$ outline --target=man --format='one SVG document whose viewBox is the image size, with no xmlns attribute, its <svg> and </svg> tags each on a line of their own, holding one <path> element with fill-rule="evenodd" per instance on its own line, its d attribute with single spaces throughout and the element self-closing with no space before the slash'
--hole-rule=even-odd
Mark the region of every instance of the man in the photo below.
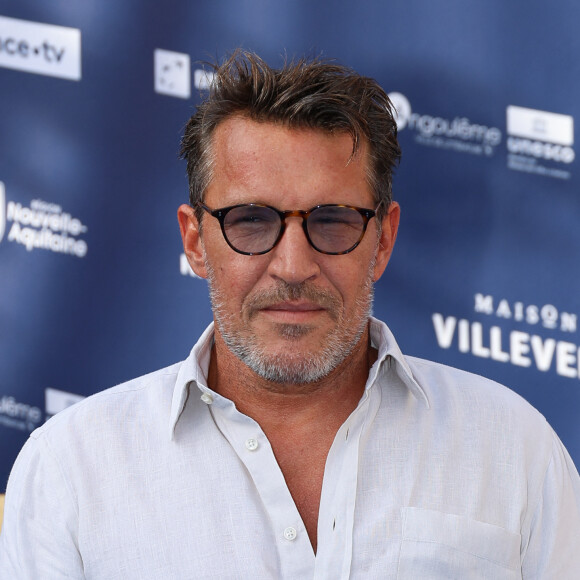
<svg viewBox="0 0 580 580">
<path fill-rule="evenodd" d="M 387 267 L 397 233 L 400 206 L 391 199 L 391 173 L 400 155 L 389 98 L 375 82 L 340 66 L 318 61 L 302 61 L 274 71 L 254 54 L 237 53 L 217 70 L 211 93 L 187 125 L 182 148 L 190 180 L 190 204 L 179 207 L 178 218 L 186 254 L 194 272 L 208 280 L 215 319 L 184 362 L 103 392 L 59 414 L 33 434 L 18 459 L 10 479 L 0 553 L 1 578 L 176 579 L 354 578 L 419 579 L 575 579 L 580 577 L 580 482 L 572 461 L 545 420 L 516 394 L 483 378 L 426 361 L 403 356 L 386 325 L 370 316 L 373 286 Z"/>
</svg>

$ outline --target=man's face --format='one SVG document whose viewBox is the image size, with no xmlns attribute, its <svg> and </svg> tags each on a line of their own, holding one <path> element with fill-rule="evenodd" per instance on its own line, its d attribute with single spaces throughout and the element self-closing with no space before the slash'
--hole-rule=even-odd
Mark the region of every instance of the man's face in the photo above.
<svg viewBox="0 0 580 580">
<path fill-rule="evenodd" d="M 351 254 L 326 256 L 310 246 L 303 231 L 301 218 L 287 218 L 286 230 L 280 242 L 265 255 L 248 256 L 237 253 L 228 246 L 222 234 L 218 220 L 206 214 L 203 219 L 203 232 L 200 238 L 192 211 L 184 205 L 180 210 L 180 222 L 186 253 L 197 275 L 208 278 L 216 326 L 216 339 L 223 339 L 230 351 L 263 378 L 280 383 L 310 383 L 325 376 L 343 362 L 364 337 L 372 300 L 372 286 L 384 270 L 394 242 L 398 221 L 398 206 L 394 203 L 383 223 L 383 230 L 379 239 L 376 218 L 371 219 L 362 242 Z M 215 163 L 212 180 L 203 202 L 212 209 L 247 203 L 261 203 L 283 210 L 307 210 L 319 204 L 341 204 L 374 209 L 375 203 L 366 181 L 365 148 L 351 161 L 352 139 L 348 134 L 330 135 L 321 131 L 289 129 L 269 123 L 258 123 L 239 116 L 224 121 L 217 129 L 214 138 Z"/>
</svg>

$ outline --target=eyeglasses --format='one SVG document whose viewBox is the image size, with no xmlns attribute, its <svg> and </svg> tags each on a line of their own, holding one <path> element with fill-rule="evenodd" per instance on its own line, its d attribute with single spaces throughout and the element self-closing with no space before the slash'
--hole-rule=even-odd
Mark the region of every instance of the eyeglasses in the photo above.
<svg viewBox="0 0 580 580">
<path fill-rule="evenodd" d="M 246 255 L 262 255 L 273 249 L 283 236 L 287 217 L 301 217 L 303 230 L 310 245 L 319 252 L 332 255 L 340 255 L 349 253 L 359 245 L 365 233 L 369 220 L 377 214 L 374 210 L 334 204 L 318 205 L 307 211 L 299 210 L 281 211 L 270 206 L 252 203 L 231 206 L 213 210 L 198 201 L 198 205 L 220 222 L 222 233 L 227 243 L 236 252 Z"/>
</svg>

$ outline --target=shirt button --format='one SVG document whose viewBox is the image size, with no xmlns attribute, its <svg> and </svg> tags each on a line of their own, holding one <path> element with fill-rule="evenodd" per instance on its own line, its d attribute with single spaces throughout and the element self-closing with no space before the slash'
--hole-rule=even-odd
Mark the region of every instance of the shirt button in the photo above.
<svg viewBox="0 0 580 580">
<path fill-rule="evenodd" d="M 297 536 L 297 532 L 295 528 L 291 527 L 287 527 L 284 531 L 283 533 L 286 540 L 293 541 Z"/>
<path fill-rule="evenodd" d="M 213 400 L 213 396 L 209 393 L 203 393 L 200 398 L 205 403 L 209 405 L 212 404 Z"/>
<path fill-rule="evenodd" d="M 254 438 L 250 438 L 245 441 L 245 445 L 248 450 L 250 451 L 254 451 L 258 449 L 258 441 Z"/>
</svg>

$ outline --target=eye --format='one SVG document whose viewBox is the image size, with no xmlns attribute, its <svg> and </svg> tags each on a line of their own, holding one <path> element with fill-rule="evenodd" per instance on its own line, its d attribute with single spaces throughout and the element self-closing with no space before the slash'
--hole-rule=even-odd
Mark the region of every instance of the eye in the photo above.
<svg viewBox="0 0 580 580">
<path fill-rule="evenodd" d="M 329 215 L 327 216 L 315 216 L 312 221 L 317 224 L 324 225 L 355 225 L 359 222 L 355 219 L 353 219 L 348 216 L 335 216 Z"/>
<path fill-rule="evenodd" d="M 312 213 L 310 219 L 311 225 L 317 227 L 333 226 L 360 227 L 362 220 L 361 216 L 357 211 L 350 208 L 338 207 L 328 207 L 326 208 L 320 208 Z"/>
<path fill-rule="evenodd" d="M 266 207 L 247 205 L 249 206 L 241 206 L 233 209 L 227 214 L 225 223 L 228 228 L 237 227 L 250 227 L 255 226 L 270 225 L 279 223 L 279 217 L 277 213 L 271 209 Z"/>
<path fill-rule="evenodd" d="M 264 221 L 262 216 L 255 214 L 249 214 L 236 216 L 234 218 L 229 220 L 231 225 L 251 223 L 258 223 Z"/>
</svg>

